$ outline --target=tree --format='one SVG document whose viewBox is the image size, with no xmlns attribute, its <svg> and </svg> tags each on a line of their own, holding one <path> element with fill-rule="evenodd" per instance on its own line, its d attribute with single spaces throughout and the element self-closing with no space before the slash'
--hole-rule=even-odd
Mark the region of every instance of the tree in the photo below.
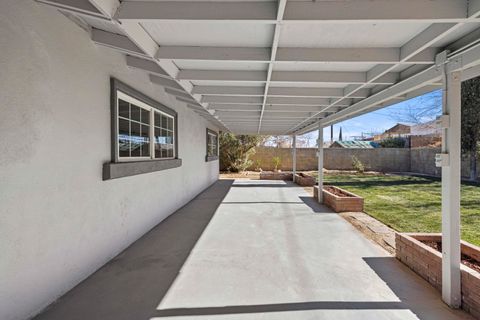
<svg viewBox="0 0 480 320">
<path fill-rule="evenodd" d="M 219 138 L 220 146 L 220 159 L 221 167 L 233 172 L 244 171 L 253 164 L 249 157 L 255 152 L 254 148 L 260 144 L 264 140 L 264 136 L 254 135 L 235 135 L 231 133 L 222 133 Z"/>
<path fill-rule="evenodd" d="M 477 164 L 480 136 L 480 77 L 465 81 L 462 84 L 461 92 L 462 98 L 462 124 L 461 141 L 462 153 L 469 155 L 470 159 L 470 180 L 474 181 L 477 177 Z"/>
<path fill-rule="evenodd" d="M 428 122 L 436 119 L 437 116 L 441 114 L 442 106 L 442 92 L 439 90 L 399 103 L 397 106 L 389 108 L 388 116 L 399 123 L 418 124 Z"/>
</svg>

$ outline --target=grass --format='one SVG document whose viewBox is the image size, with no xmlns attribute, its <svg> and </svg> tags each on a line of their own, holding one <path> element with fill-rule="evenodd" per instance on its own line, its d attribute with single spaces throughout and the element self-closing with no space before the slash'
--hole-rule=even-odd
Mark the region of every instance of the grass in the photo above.
<svg viewBox="0 0 480 320">
<path fill-rule="evenodd" d="M 357 194 L 365 198 L 365 212 L 400 232 L 441 232 L 441 184 L 439 180 L 417 177 L 389 175 L 334 174 L 325 174 L 325 184 L 335 185 Z M 480 186 L 464 183 L 461 190 L 461 223 L 462 239 L 480 246 Z"/>
</svg>

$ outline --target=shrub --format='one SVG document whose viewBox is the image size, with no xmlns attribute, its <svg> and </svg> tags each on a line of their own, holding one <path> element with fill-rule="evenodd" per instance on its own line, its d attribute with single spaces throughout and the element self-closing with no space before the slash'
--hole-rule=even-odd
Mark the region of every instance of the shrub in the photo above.
<svg viewBox="0 0 480 320">
<path fill-rule="evenodd" d="M 274 157 L 273 156 L 272 161 L 274 165 L 274 170 L 277 171 L 279 166 L 280 166 L 281 162 L 281 161 L 280 157 Z"/>
<path fill-rule="evenodd" d="M 353 169 L 357 171 L 359 173 L 363 173 L 365 171 L 365 167 L 363 163 L 355 156 L 352 156 L 352 163 Z"/>
<path fill-rule="evenodd" d="M 401 137 L 391 137 L 383 140 L 379 143 L 381 147 L 386 148 L 404 148 L 406 145 L 406 139 Z"/>
<path fill-rule="evenodd" d="M 252 165 L 253 161 L 248 158 L 255 153 L 255 147 L 265 139 L 261 136 L 253 135 L 235 135 L 231 133 L 222 133 L 219 138 L 220 146 L 220 159 L 221 167 L 233 172 L 245 171 L 249 167 Z"/>
</svg>

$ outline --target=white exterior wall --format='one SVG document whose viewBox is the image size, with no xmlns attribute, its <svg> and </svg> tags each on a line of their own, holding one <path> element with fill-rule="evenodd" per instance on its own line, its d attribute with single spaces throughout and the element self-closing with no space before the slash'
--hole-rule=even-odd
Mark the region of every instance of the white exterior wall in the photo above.
<svg viewBox="0 0 480 320">
<path fill-rule="evenodd" d="M 54 9 L 29 0 L 1 0 L 0 5 L 0 292 L 0 320 L 24 319 L 34 315 L 85 278 L 213 182 L 218 178 L 218 161 L 205 162 L 206 127 L 217 129 L 163 91 L 162 88 L 151 83 L 144 72 L 127 69 L 124 56 L 109 49 L 96 46 L 87 33 Z M 184 161 L 180 168 L 106 181 L 102 181 L 102 163 L 110 161 L 110 76 L 116 78 L 178 112 L 179 157 Z"/>
</svg>

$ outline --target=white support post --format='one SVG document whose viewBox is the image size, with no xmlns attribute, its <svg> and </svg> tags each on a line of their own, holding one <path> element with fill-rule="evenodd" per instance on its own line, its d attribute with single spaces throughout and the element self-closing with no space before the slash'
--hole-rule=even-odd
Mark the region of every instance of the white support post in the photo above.
<svg viewBox="0 0 480 320">
<path fill-rule="evenodd" d="M 461 74 L 460 71 L 444 73 L 443 82 L 443 118 L 448 120 L 444 126 L 442 138 L 442 156 L 439 157 L 442 168 L 442 253 L 443 257 L 442 262 L 442 298 L 451 308 L 459 308 L 461 305 L 461 282 L 460 263 L 461 255 L 460 232 L 460 197 L 461 175 Z"/>
<path fill-rule="evenodd" d="M 292 145 L 293 149 L 292 156 L 293 157 L 292 162 L 292 168 L 293 182 L 295 182 L 296 168 L 296 135 L 294 134 L 292 138 Z"/>
<path fill-rule="evenodd" d="M 324 142 L 323 135 L 323 128 L 320 122 L 318 122 L 318 141 L 317 139 L 318 147 L 318 201 L 319 203 L 323 203 L 323 191 L 322 193 L 323 187 L 323 146 Z"/>
</svg>

